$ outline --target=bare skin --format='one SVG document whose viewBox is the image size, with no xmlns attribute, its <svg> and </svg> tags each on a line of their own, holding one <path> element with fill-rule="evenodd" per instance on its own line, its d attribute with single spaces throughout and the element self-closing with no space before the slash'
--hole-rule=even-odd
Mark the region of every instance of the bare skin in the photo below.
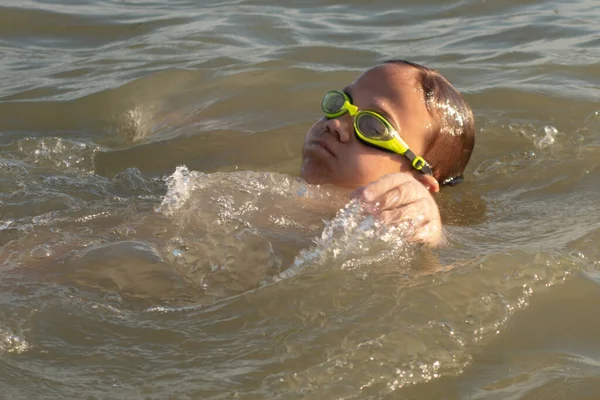
<svg viewBox="0 0 600 400">
<path fill-rule="evenodd" d="M 378 216 L 387 223 L 392 224 L 408 221 L 415 227 L 414 240 L 432 246 L 438 246 L 444 242 L 440 213 L 432 194 L 439 191 L 439 184 L 436 179 L 413 169 L 405 157 L 366 145 L 355 135 L 352 117 L 347 113 L 337 118 L 328 119 L 324 117 L 315 123 L 307 132 L 302 152 L 302 164 L 300 174 L 309 184 L 331 184 L 356 190 L 355 194 L 364 200 L 366 211 Z M 417 155 L 423 154 L 429 138 L 432 119 L 424 104 L 422 94 L 416 85 L 416 70 L 410 66 L 391 64 L 381 64 L 369 70 L 344 89 L 358 109 L 376 111 L 387 119 Z"/>
<path fill-rule="evenodd" d="M 410 173 L 400 173 L 388 174 L 356 192 L 362 197 L 365 204 L 365 210 L 378 217 L 387 224 L 396 224 L 401 222 L 408 221 L 415 227 L 414 241 L 427 244 L 432 247 L 436 247 L 445 243 L 440 214 L 438 206 L 430 191 L 424 182 L 418 180 Z"/>
</svg>

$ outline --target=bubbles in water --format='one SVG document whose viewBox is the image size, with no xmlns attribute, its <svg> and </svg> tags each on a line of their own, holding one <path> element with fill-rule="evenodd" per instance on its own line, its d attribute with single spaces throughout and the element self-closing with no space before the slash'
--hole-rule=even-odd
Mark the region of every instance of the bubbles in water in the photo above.
<svg viewBox="0 0 600 400">
<path fill-rule="evenodd" d="M 153 233 L 155 236 L 160 237 L 167 233 L 169 231 L 165 228 L 157 228 Z"/>
<path fill-rule="evenodd" d="M 587 261 L 587 257 L 586 256 L 583 252 L 575 250 L 574 250 L 570 252 L 570 255 L 576 259 L 582 261 Z"/>
<path fill-rule="evenodd" d="M 183 253 L 183 251 L 179 249 L 176 249 L 172 251 L 172 255 L 175 257 L 178 257 L 182 255 Z"/>
<path fill-rule="evenodd" d="M 180 237 L 174 237 L 169 240 L 167 247 L 167 251 L 172 257 L 177 258 L 184 256 L 189 249 L 189 247 L 186 243 L 184 239 Z"/>
<path fill-rule="evenodd" d="M 118 293 L 114 293 L 113 292 L 105 294 L 104 299 L 106 301 L 112 303 L 121 304 L 122 302 L 122 298 Z"/>
<path fill-rule="evenodd" d="M 275 225 L 281 226 L 284 227 L 301 227 L 297 222 L 290 218 L 283 216 L 276 217 L 271 215 L 270 217 L 269 215 L 269 222 Z"/>
<path fill-rule="evenodd" d="M 51 256 L 52 254 L 51 250 L 48 247 L 44 246 L 39 246 L 37 247 L 36 247 L 30 251 L 30 256 L 35 259 L 43 259 Z"/>
<path fill-rule="evenodd" d="M 127 237 L 136 235 L 136 231 L 134 228 L 128 227 L 119 227 L 118 229 L 117 227 L 116 233 L 122 237 Z"/>
</svg>

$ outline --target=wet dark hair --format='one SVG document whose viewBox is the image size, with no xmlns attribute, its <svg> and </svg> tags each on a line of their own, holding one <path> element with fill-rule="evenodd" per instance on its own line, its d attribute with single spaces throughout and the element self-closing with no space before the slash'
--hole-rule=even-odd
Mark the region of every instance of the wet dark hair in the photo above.
<svg viewBox="0 0 600 400">
<path fill-rule="evenodd" d="M 413 62 L 394 59 L 383 63 L 409 65 L 417 70 L 417 82 L 421 89 L 426 107 L 433 119 L 434 123 L 431 138 L 427 144 L 425 152 L 421 155 L 432 167 L 433 175 L 441 185 L 453 185 L 462 181 L 463 172 L 469 160 L 474 147 L 475 133 L 474 115 L 470 107 L 457 90 L 438 71 Z"/>
</svg>

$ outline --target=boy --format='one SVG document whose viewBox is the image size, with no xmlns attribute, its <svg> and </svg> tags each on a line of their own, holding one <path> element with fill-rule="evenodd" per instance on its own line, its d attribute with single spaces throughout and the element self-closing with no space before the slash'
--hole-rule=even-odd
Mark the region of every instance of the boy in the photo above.
<svg viewBox="0 0 600 400">
<path fill-rule="evenodd" d="M 415 240 L 435 246 L 443 242 L 441 221 L 437 205 L 431 194 L 439 191 L 440 185 L 459 183 L 474 146 L 474 120 L 472 111 L 456 89 L 436 71 L 408 61 L 392 60 L 371 68 L 345 89 L 326 93 L 322 106 L 325 116 L 309 129 L 304 142 L 300 175 L 310 184 L 329 184 L 356 189 L 355 194 L 364 200 L 366 210 L 378 216 L 386 223 L 410 222 L 415 228 Z M 150 143 L 124 150 L 96 154 L 95 167 L 98 174 L 109 175 L 130 167 L 136 167 L 148 172 L 163 172 L 184 163 L 192 169 L 203 170 L 214 168 L 210 157 L 198 157 L 197 140 L 193 137 L 182 137 L 171 141 Z M 236 152 L 233 142 L 239 147 L 239 159 L 251 164 L 258 157 L 257 153 L 248 152 L 246 145 L 257 141 L 254 135 L 246 139 L 237 137 L 235 141 L 226 138 L 229 148 Z M 153 155 L 157 152 L 177 154 L 177 156 L 158 159 Z M 126 156 L 121 152 L 132 153 Z"/>
<path fill-rule="evenodd" d="M 322 109 L 325 116 L 314 124 L 307 132 L 302 152 L 301 176 L 310 184 L 332 184 L 338 186 L 359 189 L 356 193 L 364 198 L 366 210 L 378 216 L 387 223 L 410 221 L 415 228 L 416 240 L 435 246 L 443 241 L 439 211 L 431 194 L 439 191 L 440 185 L 453 184 L 461 180 L 474 146 L 474 119 L 472 111 L 460 94 L 447 80 L 436 71 L 414 63 L 400 60 L 392 60 L 369 69 L 343 90 L 328 92 L 322 100 Z"/>
</svg>

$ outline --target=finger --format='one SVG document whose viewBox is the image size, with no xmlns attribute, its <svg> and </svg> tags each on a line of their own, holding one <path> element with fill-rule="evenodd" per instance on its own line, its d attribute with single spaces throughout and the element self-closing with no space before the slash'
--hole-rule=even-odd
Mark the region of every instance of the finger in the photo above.
<svg viewBox="0 0 600 400">
<path fill-rule="evenodd" d="M 445 242 L 443 231 L 441 224 L 429 223 L 416 230 L 414 236 L 413 234 L 412 240 L 416 242 L 423 243 L 431 247 L 437 247 L 443 245 Z"/>
<path fill-rule="evenodd" d="M 363 188 L 362 195 L 365 201 L 370 202 L 374 201 L 391 190 L 408 182 L 417 182 L 411 174 L 407 173 L 396 173 L 392 174 L 389 174 Z"/>
<path fill-rule="evenodd" d="M 393 223 L 394 226 L 400 227 L 404 226 L 403 233 L 411 242 L 423 243 L 429 246 L 434 247 L 441 246 L 444 242 L 444 238 L 441 220 L 437 219 L 427 219 L 424 215 L 408 217 L 405 218 L 404 209 L 394 209 L 381 212 L 379 218 L 387 224 Z"/>
<path fill-rule="evenodd" d="M 376 217 L 388 225 L 396 225 L 409 222 L 415 229 L 419 229 L 427 224 L 431 223 L 432 219 L 428 217 L 428 213 L 422 211 L 413 205 L 404 205 L 406 206 L 397 207 L 381 211 L 376 214 Z"/>
<path fill-rule="evenodd" d="M 415 180 L 408 180 L 399 186 L 395 187 L 377 198 L 371 202 L 365 201 L 365 211 L 372 213 L 376 213 L 382 211 L 409 205 L 417 211 L 421 211 L 426 214 L 431 213 L 435 214 L 439 213 L 438 207 L 430 192 L 419 182 Z"/>
<path fill-rule="evenodd" d="M 417 231 L 425 229 L 440 231 L 442 226 L 440 213 L 436 203 L 431 196 L 428 198 L 424 198 L 408 203 L 400 203 L 389 208 L 383 209 L 375 214 L 388 225 L 399 224 L 410 220 Z"/>
<path fill-rule="evenodd" d="M 394 188 L 378 198 L 372 203 L 367 203 L 367 207 L 371 207 L 374 213 L 392 209 L 408 207 L 410 209 L 418 210 L 422 208 L 432 209 L 433 198 L 422 188 L 416 185 L 410 183 L 406 183 L 399 187 Z"/>
<path fill-rule="evenodd" d="M 377 218 L 389 225 L 398 224 L 407 221 L 413 221 L 411 222 L 417 229 L 428 224 L 437 224 L 441 225 L 441 219 L 438 209 L 423 201 L 414 201 L 416 202 L 401 205 L 397 207 L 393 207 L 373 213 Z"/>
</svg>

